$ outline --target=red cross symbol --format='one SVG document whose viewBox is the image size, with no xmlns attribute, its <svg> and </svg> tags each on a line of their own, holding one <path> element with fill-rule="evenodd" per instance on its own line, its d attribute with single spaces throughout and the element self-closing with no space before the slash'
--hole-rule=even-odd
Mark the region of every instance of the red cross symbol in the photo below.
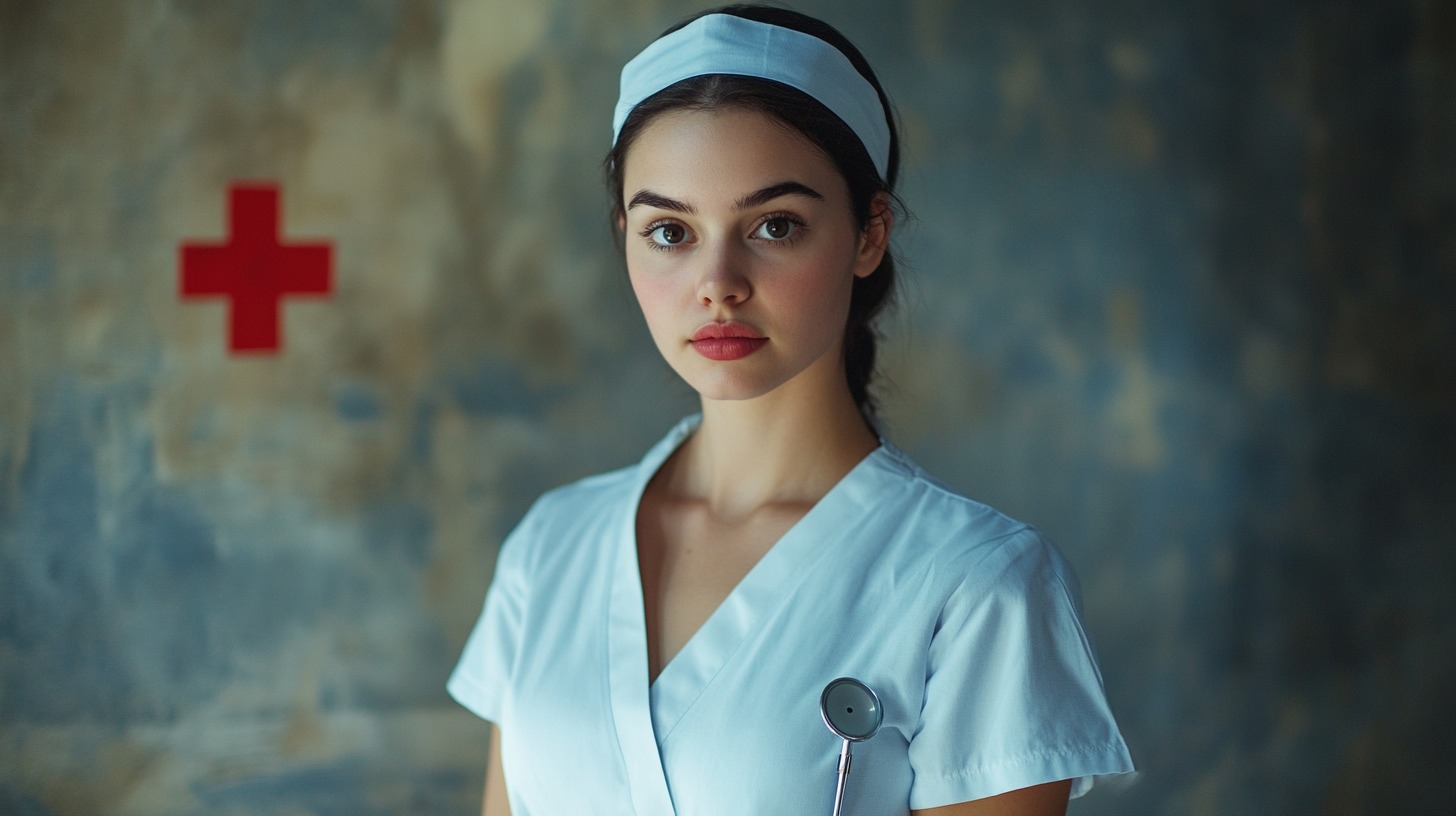
<svg viewBox="0 0 1456 816">
<path fill-rule="evenodd" d="M 284 244 L 279 242 L 279 191 L 276 185 L 233 185 L 229 188 L 230 234 L 226 243 L 184 243 L 180 253 L 181 276 L 180 291 L 182 299 L 223 296 L 229 299 L 229 349 L 235 353 L 276 353 L 281 345 L 280 312 L 284 295 L 328 295 L 332 288 L 332 247 L 330 243 Z"/>
</svg>

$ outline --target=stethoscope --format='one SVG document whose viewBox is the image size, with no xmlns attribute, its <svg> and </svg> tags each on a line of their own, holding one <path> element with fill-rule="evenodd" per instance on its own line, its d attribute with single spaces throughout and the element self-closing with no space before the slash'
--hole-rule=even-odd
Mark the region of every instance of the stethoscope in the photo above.
<svg viewBox="0 0 1456 816">
<path fill-rule="evenodd" d="M 883 718 L 883 713 L 879 698 L 867 685 L 854 678 L 842 677 L 829 682 L 823 690 L 820 701 L 821 714 L 828 729 L 843 740 L 838 766 L 833 816 L 840 816 L 846 784 L 852 761 L 852 743 L 868 740 L 877 733 Z"/>
</svg>

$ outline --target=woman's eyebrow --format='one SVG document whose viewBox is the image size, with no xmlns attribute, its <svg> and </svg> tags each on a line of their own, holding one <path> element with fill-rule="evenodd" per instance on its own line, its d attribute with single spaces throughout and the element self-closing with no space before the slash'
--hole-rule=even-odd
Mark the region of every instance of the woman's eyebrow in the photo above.
<svg viewBox="0 0 1456 816">
<path fill-rule="evenodd" d="M 745 210 L 786 195 L 797 195 L 823 201 L 823 195 L 798 181 L 784 181 L 745 195 L 734 203 L 735 212 Z M 627 205 L 628 210 L 640 204 L 692 215 L 697 213 L 696 208 L 684 202 L 644 189 L 634 194 Z"/>
<path fill-rule="evenodd" d="M 680 212 L 686 214 L 696 214 L 696 209 L 689 204 L 643 189 L 634 194 L 627 206 L 628 211 L 639 204 Z"/>
<path fill-rule="evenodd" d="M 801 183 L 794 181 L 784 181 L 761 189 L 747 195 L 735 202 L 735 211 L 740 211 L 761 205 L 779 197 L 789 195 L 798 195 L 822 201 L 823 197 L 820 193 Z"/>
</svg>

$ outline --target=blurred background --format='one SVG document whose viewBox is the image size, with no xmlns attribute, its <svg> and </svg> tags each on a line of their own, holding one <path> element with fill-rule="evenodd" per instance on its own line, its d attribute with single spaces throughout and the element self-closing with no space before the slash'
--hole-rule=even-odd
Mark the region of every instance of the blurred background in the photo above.
<svg viewBox="0 0 1456 816">
<path fill-rule="evenodd" d="M 9 816 L 92 814 L 465 814 L 477 809 L 488 730 L 446 696 L 442 685 L 479 610 L 499 542 L 541 490 L 634 460 L 695 402 L 654 353 L 611 241 L 601 171 L 620 64 L 699 2 L 576 0 L 0 1 L 0 812 Z M 1142 775 L 1073 803 L 1072 814 L 1273 814 L 1450 813 L 1456 792 L 1456 118 L 1456 6 L 1446 0 L 1179 3 L 802 0 L 795 7 L 828 18 L 864 48 L 903 117 L 906 287 L 886 330 L 881 398 L 891 438 L 949 484 L 1048 531 L 1078 570 L 1109 693 Z M 179 247 L 226 237 L 228 186 L 261 179 L 280 186 L 285 240 L 333 243 L 335 287 L 328 299 L 287 299 L 278 354 L 229 354 L 224 303 L 179 299 Z"/>
</svg>

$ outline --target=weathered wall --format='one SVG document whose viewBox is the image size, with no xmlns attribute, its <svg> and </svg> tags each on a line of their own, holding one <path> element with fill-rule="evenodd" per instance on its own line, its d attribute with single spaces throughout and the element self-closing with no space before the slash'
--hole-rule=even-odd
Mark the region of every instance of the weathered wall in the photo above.
<svg viewBox="0 0 1456 816">
<path fill-rule="evenodd" d="M 0 812 L 8 814 L 338 814 L 471 812 L 484 758 L 484 727 L 447 700 L 441 686 L 479 606 L 496 545 L 538 491 L 631 460 L 693 403 L 653 353 L 610 243 L 599 176 L 619 64 L 694 4 L 677 2 L 285 0 L 78 3 L 3 0 L 0 14 Z M 916 217 L 897 241 L 910 269 L 903 307 L 888 323 L 886 411 L 895 439 L 948 481 L 1048 530 L 1079 567 L 1110 693 L 1144 773 L 1133 783 L 1077 802 L 1079 813 L 1434 812 L 1453 799 L 1456 648 L 1456 9 L 1442 0 L 1266 4 L 855 2 L 801 2 L 839 24 L 875 62 L 905 121 L 905 199 Z M 227 355 L 222 305 L 178 301 L 178 246 L 223 236 L 227 184 L 253 178 L 281 183 L 286 236 L 333 241 L 337 282 L 331 300 L 289 302 L 281 355 Z"/>
</svg>

